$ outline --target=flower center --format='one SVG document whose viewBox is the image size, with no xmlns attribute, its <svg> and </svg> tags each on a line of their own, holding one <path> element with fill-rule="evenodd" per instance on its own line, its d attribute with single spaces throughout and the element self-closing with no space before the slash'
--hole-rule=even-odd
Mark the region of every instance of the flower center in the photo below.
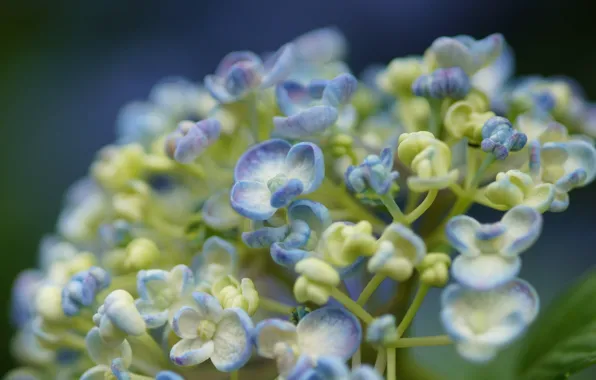
<svg viewBox="0 0 596 380">
<path fill-rule="evenodd" d="M 197 333 L 199 338 L 205 341 L 211 340 L 214 334 L 216 329 L 216 325 L 213 321 L 207 320 L 201 320 L 198 325 L 197 329 Z"/>
<path fill-rule="evenodd" d="M 468 320 L 469 326 L 473 332 L 477 334 L 481 334 L 485 332 L 489 329 L 490 325 L 489 320 L 487 313 L 479 311 L 475 311 L 470 313 Z"/>
<path fill-rule="evenodd" d="M 270 179 L 267 183 L 269 190 L 273 193 L 276 191 L 288 182 L 288 178 L 285 174 L 281 173 L 279 173 L 274 177 Z"/>
</svg>

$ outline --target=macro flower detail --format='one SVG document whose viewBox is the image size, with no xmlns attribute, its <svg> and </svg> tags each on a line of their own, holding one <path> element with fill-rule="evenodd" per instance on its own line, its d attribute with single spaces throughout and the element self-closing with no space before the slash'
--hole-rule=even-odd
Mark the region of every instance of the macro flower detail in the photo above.
<svg viewBox="0 0 596 380">
<path fill-rule="evenodd" d="M 284 140 L 272 139 L 256 145 L 251 148 L 240 157 L 234 171 L 235 183 L 230 194 L 232 207 L 241 215 L 254 220 L 265 220 L 271 217 L 277 209 L 288 205 L 298 196 L 302 194 L 309 194 L 318 188 L 322 182 L 324 175 L 323 153 L 317 145 L 310 143 L 299 143 L 293 146 Z"/>
<path fill-rule="evenodd" d="M 410 229 L 398 223 L 391 223 L 384 231 L 378 241 L 378 249 L 368 261 L 368 270 L 373 273 L 377 273 L 385 275 L 397 281 L 404 281 L 410 277 L 413 273 L 414 267 L 422 261 L 426 253 L 426 247 L 423 240 Z"/>
<path fill-rule="evenodd" d="M 92 166 L 91 171 L 94 179 L 102 186 L 113 191 L 117 191 L 122 189 L 133 179 L 137 178 L 144 168 L 144 162 L 145 154 L 141 145 L 135 144 L 130 144 L 123 146 L 109 146 L 101 150 L 99 154 L 99 160 Z"/>
<path fill-rule="evenodd" d="M 223 231 L 231 229 L 237 226 L 240 222 L 241 216 L 232 209 L 230 202 L 230 196 L 229 191 L 223 190 L 214 194 L 205 201 L 202 208 L 202 218 L 206 225 L 216 230 Z"/>
<path fill-rule="evenodd" d="M 324 307 L 309 313 L 295 325 L 287 321 L 276 319 L 268 319 L 258 323 L 254 332 L 254 339 L 258 355 L 266 358 L 277 359 L 279 374 L 285 378 L 299 364 L 310 366 L 312 362 L 299 363 L 298 359 L 301 355 L 313 361 L 323 357 L 336 357 L 341 360 L 346 360 L 354 354 L 360 344 L 362 333 L 360 324 L 356 317 L 344 309 L 329 307 Z"/>
<path fill-rule="evenodd" d="M 93 317 L 93 321 L 99 328 L 99 333 L 103 341 L 109 344 L 113 342 L 121 342 L 129 335 L 138 336 L 145 333 L 145 323 L 135 305 L 133 297 L 126 291 L 120 289 L 114 291 L 108 295 Z"/>
<path fill-rule="evenodd" d="M 244 310 L 236 308 L 223 309 L 216 298 L 208 294 L 195 291 L 192 295 L 193 302 L 180 308 L 175 314 L 172 325 L 173 331 L 182 339 L 171 348 L 170 357 L 175 364 L 181 366 L 192 366 L 200 364 L 209 359 L 218 370 L 225 372 L 233 371 L 241 367 L 249 360 L 251 352 L 251 338 L 253 323 Z"/>
<path fill-rule="evenodd" d="M 151 329 L 161 326 L 167 322 L 170 309 L 178 300 L 190 294 L 194 286 L 194 277 L 192 272 L 186 265 L 177 265 L 169 271 L 154 269 L 139 271 L 137 275 L 137 290 L 140 298 L 134 302 L 147 327 Z"/>
<path fill-rule="evenodd" d="M 420 281 L 425 284 L 436 287 L 443 287 L 449 281 L 449 268 L 451 264 L 451 258 L 446 253 L 433 252 L 427 254 L 417 266 L 417 269 L 420 274 Z"/>
<path fill-rule="evenodd" d="M 302 356 L 297 364 L 287 377 L 289 379 L 317 379 L 322 378 L 326 380 L 381 380 L 382 376 L 371 366 L 367 365 L 362 365 L 351 371 L 346 364 L 340 359 L 336 357 L 321 357 L 315 360 L 307 356 Z"/>
<path fill-rule="evenodd" d="M 455 342 L 458 352 L 466 359 L 477 362 L 484 362 L 494 357 L 499 349 L 517 339 L 537 315 L 539 307 L 539 299 L 533 287 L 528 283 L 519 279 L 515 279 L 492 290 L 485 292 L 480 292 L 457 285 L 449 285 L 443 292 L 441 299 L 441 320 L 447 333 Z"/>
<path fill-rule="evenodd" d="M 547 143 L 543 145 L 540 152 L 541 162 L 540 174 L 543 181 L 554 184 L 559 189 L 566 191 L 589 184 L 596 178 L 596 150 L 594 146 L 582 141 L 577 140 L 560 143 Z"/>
<path fill-rule="evenodd" d="M 555 198 L 555 189 L 552 184 L 544 183 L 538 183 L 537 185 L 531 176 L 518 170 L 508 170 L 510 171 L 498 173 L 495 182 L 489 184 L 484 191 L 484 195 L 488 200 L 496 205 L 509 209 L 518 205 L 526 205 L 534 208 L 540 212 L 544 212 L 549 209 Z"/>
<path fill-rule="evenodd" d="M 125 340 L 115 345 L 108 345 L 102 338 L 99 328 L 95 327 L 90 330 L 85 339 L 85 343 L 90 357 L 96 365 L 84 373 L 81 377 L 82 380 L 89 380 L 109 378 L 114 378 L 120 380 L 125 380 L 131 377 L 126 373 L 128 368 L 132 362 L 132 350 L 130 344 Z"/>
<path fill-rule="evenodd" d="M 550 142 L 562 142 L 567 141 L 569 137 L 567 128 L 553 119 L 549 115 L 540 113 L 526 113 L 517 117 L 515 121 L 515 128 L 526 135 L 529 141 L 538 141 L 542 144 Z"/>
<path fill-rule="evenodd" d="M 148 269 L 158 261 L 161 254 L 159 249 L 155 243 L 147 238 L 136 238 L 129 242 L 125 249 L 116 249 L 106 253 L 103 259 L 105 267 L 106 266 L 113 272 L 120 274 L 125 273 L 135 272 L 142 269 Z"/>
<path fill-rule="evenodd" d="M 447 223 L 446 230 L 447 238 L 451 244 L 460 254 L 452 263 L 452 274 L 458 282 L 468 287 L 479 290 L 486 290 L 494 288 L 508 282 L 518 274 L 521 267 L 521 261 L 518 255 L 526 250 L 537 240 L 542 228 L 542 217 L 539 212 L 529 206 L 516 206 L 504 214 L 500 222 L 492 224 L 481 224 L 471 217 L 461 215 L 453 218 Z"/>
<path fill-rule="evenodd" d="M 294 285 L 294 295 L 297 301 L 301 303 L 311 301 L 317 304 L 322 305 L 327 302 L 333 289 L 340 284 L 340 277 L 338 272 L 330 265 L 321 259 L 311 257 L 302 260 L 297 263 L 294 269 L 300 275 L 297 279 Z"/>
<path fill-rule="evenodd" d="M 454 67 L 450 68 L 438 69 L 429 75 L 422 75 L 416 79 L 412 85 L 412 91 L 414 95 L 427 98 L 442 99 L 446 98 L 459 99 L 463 98 L 467 95 L 471 88 L 470 80 L 466 73 L 459 67 Z"/>
<path fill-rule="evenodd" d="M 481 143 L 482 150 L 488 153 L 492 153 L 497 159 L 502 160 L 506 158 L 510 152 L 515 152 L 521 150 L 525 145 L 527 141 L 527 137 L 525 134 L 515 131 L 510 121 L 502 117 L 495 116 L 486 121 L 482 128 L 482 135 L 483 139 Z"/>
<path fill-rule="evenodd" d="M 275 133 L 280 136 L 291 138 L 300 138 L 309 136 L 323 131 L 337 122 L 342 112 L 341 108 L 348 104 L 357 86 L 357 80 L 351 74 L 341 74 L 333 79 L 312 81 L 308 85 L 304 86 L 297 82 L 287 81 L 278 85 L 276 89 L 276 99 L 279 107 L 285 117 L 274 117 Z"/>
<path fill-rule="evenodd" d="M 365 220 L 353 225 L 343 222 L 336 222 L 332 224 L 324 231 L 316 250 L 326 261 L 338 267 L 343 268 L 348 267 L 356 262 L 360 256 L 370 256 L 377 250 L 377 242 L 373 234 L 373 229 L 371 224 Z"/>
<path fill-rule="evenodd" d="M 91 306 L 97 296 L 98 292 L 108 287 L 110 283 L 110 276 L 105 270 L 100 267 L 91 267 L 86 271 L 80 272 L 73 276 L 69 282 L 64 287 L 62 291 L 62 309 L 67 316 L 73 316 L 78 314 L 81 308 Z"/>
<path fill-rule="evenodd" d="M 462 35 L 451 37 L 440 37 L 434 41 L 428 51 L 432 56 L 437 66 L 442 68 L 459 67 L 465 71 L 468 75 L 472 75 L 484 67 L 492 63 L 501 53 L 504 43 L 504 37 L 500 34 L 492 34 L 480 40 L 476 40 L 470 36 Z"/>
<path fill-rule="evenodd" d="M 206 119 L 196 123 L 189 121 L 183 121 L 178 124 L 177 130 L 168 136 L 165 143 L 165 149 L 166 153 L 170 158 L 182 163 L 187 164 L 193 162 L 204 150 L 218 139 L 221 129 L 221 125 L 219 121 L 215 119 Z"/>
<path fill-rule="evenodd" d="M 234 273 L 236 269 L 238 260 L 236 248 L 229 242 L 217 236 L 212 236 L 205 241 L 201 252 L 197 254 L 193 260 L 192 267 L 196 275 L 197 281 L 201 284 L 206 284 L 210 286 L 219 279 Z"/>
<path fill-rule="evenodd" d="M 420 192 L 445 188 L 457 180 L 458 172 L 456 169 L 450 170 L 451 162 L 451 151 L 445 143 L 436 139 L 432 133 L 424 131 L 422 132 L 404 133 L 399 138 L 399 143 L 397 151 L 397 155 L 402 162 L 411 169 L 414 175 L 410 176 L 407 181 L 410 189 Z"/>
<path fill-rule="evenodd" d="M 368 327 L 366 333 L 366 341 L 376 346 L 384 346 L 386 343 L 397 340 L 399 337 L 397 330 L 397 325 L 395 316 L 389 314 L 385 314 L 376 318 Z"/>
<path fill-rule="evenodd" d="M 384 148 L 381 152 L 379 156 L 375 155 L 370 155 L 365 158 L 362 164 L 355 166 L 350 166 L 345 173 L 345 182 L 348 189 L 354 192 L 362 193 L 369 189 L 375 193 L 380 195 L 385 194 L 390 190 L 392 185 L 399 177 L 399 173 L 393 170 L 393 151 L 389 148 Z"/>
<path fill-rule="evenodd" d="M 247 51 L 232 52 L 225 56 L 219 64 L 214 74 L 205 77 L 205 86 L 216 100 L 221 103 L 231 103 L 242 99 L 252 91 L 259 89 L 264 89 L 275 85 L 289 76 L 294 65 L 295 55 L 293 44 L 285 44 L 277 52 L 264 62 L 254 53 Z"/>
<path fill-rule="evenodd" d="M 259 295 L 252 280 L 244 278 L 239 282 L 232 276 L 229 275 L 216 281 L 211 288 L 212 295 L 218 299 L 222 307 L 226 309 L 231 308 L 239 308 L 245 311 L 250 316 L 254 315 L 258 308 L 259 302 Z"/>
</svg>

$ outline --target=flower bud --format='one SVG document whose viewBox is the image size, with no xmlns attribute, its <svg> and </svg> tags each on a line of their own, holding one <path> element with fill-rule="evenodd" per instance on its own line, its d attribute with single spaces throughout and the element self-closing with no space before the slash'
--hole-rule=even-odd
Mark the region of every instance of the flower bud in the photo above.
<svg viewBox="0 0 596 380">
<path fill-rule="evenodd" d="M 80 309 L 83 307 L 91 306 L 98 292 L 108 287 L 110 283 L 110 276 L 105 270 L 100 267 L 92 267 L 85 271 L 80 272 L 73 276 L 70 281 L 66 284 L 62 290 L 62 298 L 61 302 L 64 313 L 69 316 L 73 316 L 79 313 Z"/>
<path fill-rule="evenodd" d="M 484 191 L 484 196 L 491 202 L 497 205 L 509 208 L 522 204 L 530 206 L 541 212 L 548 210 L 555 197 L 555 190 L 553 184 L 536 184 L 531 176 L 518 170 L 511 170 L 504 173 L 498 173 L 495 182 L 489 184 Z"/>
<path fill-rule="evenodd" d="M 251 317 L 257 311 L 259 303 L 259 296 L 252 281 L 247 278 L 242 279 L 240 284 L 233 276 L 229 275 L 216 281 L 211 288 L 211 293 L 219 300 L 222 307 L 227 308 L 237 307 L 246 311 Z"/>
<path fill-rule="evenodd" d="M 377 244 L 376 240 L 372 234 L 373 230 L 371 224 L 366 221 L 362 221 L 355 225 L 350 225 L 343 222 L 337 222 L 330 225 L 323 233 L 320 241 L 317 250 L 327 260 L 332 264 L 342 268 L 351 265 L 359 256 L 370 256 L 375 252 Z"/>
<path fill-rule="evenodd" d="M 372 323 L 369 326 L 366 333 L 366 341 L 375 346 L 383 346 L 390 342 L 396 341 L 399 337 L 397 332 L 397 328 L 395 316 L 387 314 L 374 319 Z"/>
<path fill-rule="evenodd" d="M 480 144 L 483 138 L 482 133 L 483 126 L 488 119 L 496 115 L 492 112 L 482 112 L 476 109 L 473 103 L 469 101 L 464 100 L 456 102 L 449 107 L 444 118 L 444 124 L 449 133 L 454 137 L 458 139 L 465 137 L 473 144 Z"/>
<path fill-rule="evenodd" d="M 380 88 L 389 93 L 395 96 L 406 97 L 410 97 L 412 85 L 416 78 L 423 74 L 423 67 L 420 59 L 412 57 L 406 58 L 397 58 L 391 61 L 385 70 L 380 73 L 377 77 L 377 83 Z"/>
<path fill-rule="evenodd" d="M 449 281 L 449 273 L 448 269 L 451 263 L 449 255 L 442 253 L 429 253 L 424 258 L 417 268 L 420 274 L 420 281 L 425 284 L 437 287 L 442 287 Z"/>
<path fill-rule="evenodd" d="M 54 285 L 44 285 L 38 291 L 36 297 L 36 309 L 38 314 L 46 321 L 53 323 L 61 322 L 66 319 L 66 315 L 65 315 L 61 305 L 62 296 L 61 287 Z"/>
<path fill-rule="evenodd" d="M 513 152 L 521 150 L 525 145 L 527 141 L 527 136 L 524 134 L 514 130 L 510 121 L 502 117 L 495 116 L 486 121 L 482 128 L 482 135 L 483 139 L 481 145 L 482 150 L 488 153 L 492 153 L 497 159 L 502 160 L 508 156 L 510 151 Z"/>
<path fill-rule="evenodd" d="M 93 317 L 94 323 L 99 327 L 101 338 L 107 342 L 119 343 L 128 335 L 140 336 L 145 333 L 145 324 L 140 314 L 135 305 L 133 297 L 127 292 L 123 290 L 115 290 L 107 296 L 102 306 L 100 306 L 97 312 Z"/>
<path fill-rule="evenodd" d="M 412 86 L 412 91 L 414 95 L 427 98 L 442 99 L 446 98 L 461 99 L 465 97 L 469 92 L 471 88 L 470 79 L 462 69 L 458 67 L 447 68 L 435 70 L 431 75 L 422 75 L 415 80 Z"/>
<path fill-rule="evenodd" d="M 301 275 L 296 281 L 294 287 L 294 294 L 297 301 L 301 303 L 311 301 L 320 305 L 325 304 L 329 299 L 332 289 L 339 285 L 340 279 L 338 272 L 333 267 L 322 260 L 315 258 L 307 258 L 297 263 L 294 270 Z"/>
<path fill-rule="evenodd" d="M 127 255 L 123 263 L 124 267 L 132 271 L 137 271 L 137 270 L 150 268 L 160 256 L 160 252 L 156 244 L 151 240 L 144 238 L 137 238 L 130 242 L 126 249 L 126 253 Z"/>
<path fill-rule="evenodd" d="M 93 176 L 101 186 L 112 191 L 118 191 L 125 187 L 129 181 L 139 177 L 143 169 L 143 164 L 145 156 L 142 146 L 138 144 L 131 144 L 122 146 L 109 146 L 100 151 L 98 160 L 92 165 L 91 172 Z"/>
</svg>

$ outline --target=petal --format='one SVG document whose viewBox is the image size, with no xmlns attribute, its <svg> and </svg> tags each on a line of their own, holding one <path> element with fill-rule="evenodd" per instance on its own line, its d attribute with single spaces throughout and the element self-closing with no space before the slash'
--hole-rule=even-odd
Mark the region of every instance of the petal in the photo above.
<svg viewBox="0 0 596 380">
<path fill-rule="evenodd" d="M 325 105 L 316 105 L 302 110 L 288 117 L 274 117 L 273 121 L 275 128 L 274 133 L 277 135 L 290 138 L 298 138 L 307 137 L 321 132 L 334 124 L 338 118 L 338 112 L 336 108 Z"/>
<path fill-rule="evenodd" d="M 200 364 L 209 359 L 214 354 L 214 345 L 213 341 L 204 342 L 199 339 L 183 339 L 173 346 L 170 352 L 170 358 L 176 365 L 183 366 L 192 366 Z"/>
<path fill-rule="evenodd" d="M 372 367 L 368 365 L 363 365 L 355 369 L 354 369 L 351 375 L 350 380 L 383 380 L 383 377 Z"/>
<path fill-rule="evenodd" d="M 484 363 L 491 360 L 495 357 L 498 351 L 497 347 L 490 345 L 471 342 L 461 342 L 456 345 L 456 349 L 459 354 L 464 358 L 470 361 L 478 363 Z"/>
<path fill-rule="evenodd" d="M 291 203 L 288 208 L 288 218 L 290 222 L 297 220 L 305 221 L 311 229 L 317 233 L 317 236 L 321 236 L 322 232 L 331 224 L 332 220 L 328 209 L 320 203 L 308 200 L 299 200 Z"/>
<path fill-rule="evenodd" d="M 297 54 L 300 59 L 316 63 L 325 63 L 341 59 L 344 55 L 347 49 L 347 43 L 345 38 L 341 32 L 336 28 L 330 27 L 315 29 L 296 38 L 294 42 L 296 46 Z"/>
<path fill-rule="evenodd" d="M 167 282 L 168 272 L 163 270 L 153 269 L 149 270 L 142 270 L 137 273 L 137 290 L 141 298 L 145 300 L 152 300 L 160 295 L 162 290 L 167 287 Z"/>
<path fill-rule="evenodd" d="M 414 265 L 417 265 L 424 257 L 426 253 L 426 246 L 422 238 L 415 233 L 410 229 L 398 223 L 393 223 L 386 227 L 386 228 L 378 241 L 387 241 L 392 243 L 396 255 L 400 257 L 404 257 Z"/>
<path fill-rule="evenodd" d="M 194 127 L 189 129 L 188 133 L 184 136 L 178 139 L 177 138 L 176 147 L 174 154 L 174 159 L 179 162 L 185 164 L 193 162 L 207 147 L 209 143 L 207 136 L 198 128 Z"/>
<path fill-rule="evenodd" d="M 570 201 L 568 193 L 560 191 L 555 187 L 555 197 L 551 205 L 550 206 L 549 211 L 554 212 L 560 212 L 564 211 L 568 208 Z"/>
<path fill-rule="evenodd" d="M 230 202 L 230 195 L 229 191 L 224 190 L 216 193 L 206 200 L 202 208 L 202 214 L 203 220 L 208 226 L 221 231 L 227 230 L 236 227 L 242 218 L 232 209 Z"/>
<path fill-rule="evenodd" d="M 227 241 L 217 236 L 212 236 L 206 240 L 203 246 L 202 252 L 195 256 L 192 266 L 195 270 L 200 281 L 205 281 L 211 283 L 218 279 L 214 277 L 220 277 L 233 273 L 237 265 L 237 253 L 235 247 Z M 216 272 L 212 268 L 217 268 Z"/>
<path fill-rule="evenodd" d="M 201 319 L 204 319 L 216 322 L 221 318 L 221 314 L 223 310 L 219 302 L 216 298 L 209 294 L 202 292 L 193 292 L 192 296 L 195 301 L 197 306 L 197 310 L 199 314 Z"/>
<path fill-rule="evenodd" d="M 289 268 L 294 268 L 295 264 L 300 261 L 309 255 L 309 252 L 301 249 L 293 248 L 288 248 L 282 243 L 274 243 L 271 247 L 270 251 L 273 261 L 282 266 Z"/>
<path fill-rule="evenodd" d="M 289 43 L 284 45 L 272 56 L 267 59 L 264 65 L 265 70 L 265 74 L 262 80 L 260 87 L 265 88 L 272 86 L 288 77 L 291 73 L 294 67 L 296 56 L 295 47 L 293 43 Z"/>
<path fill-rule="evenodd" d="M 110 373 L 111 372 L 110 368 L 106 365 L 99 365 L 93 367 L 86 371 L 81 375 L 80 380 L 105 380 L 106 378 L 106 373 Z"/>
<path fill-rule="evenodd" d="M 295 346 L 298 340 L 297 334 L 297 330 L 295 325 L 287 321 L 279 319 L 267 319 L 258 323 L 254 331 L 254 341 L 259 355 L 266 358 L 274 358 L 274 349 L 276 344 L 281 342 L 286 343 L 290 346 Z"/>
<path fill-rule="evenodd" d="M 278 358 L 278 368 L 280 376 L 282 376 L 287 380 L 293 380 L 314 379 L 312 378 L 319 380 L 315 376 L 317 375 L 313 368 L 315 364 L 309 355 L 301 355 L 297 360 L 289 355 L 295 355 L 291 350 L 288 356 L 294 361 L 283 362 L 285 363 L 281 364 Z M 290 365 L 292 366 L 290 369 Z"/>
<path fill-rule="evenodd" d="M 226 372 L 233 371 L 243 366 L 250 359 L 252 351 L 251 335 L 254 327 L 253 322 L 243 309 L 235 308 L 230 308 L 223 311 L 222 315 L 213 338 L 214 350 L 211 360 L 216 368 L 221 371 Z"/>
<path fill-rule="evenodd" d="M 242 235 L 242 240 L 248 247 L 253 248 L 259 248 L 270 247 L 274 243 L 283 241 L 286 237 L 290 231 L 288 225 L 284 225 L 280 227 L 264 227 L 252 232 L 244 232 Z"/>
<path fill-rule="evenodd" d="M 466 45 L 456 39 L 448 37 L 441 37 L 434 41 L 430 48 L 430 49 L 434 54 L 438 66 L 446 68 L 449 67 L 461 67 L 467 74 L 471 75 L 480 68 L 478 64 L 474 58 Z"/>
<path fill-rule="evenodd" d="M 349 370 L 345 363 L 340 359 L 336 357 L 328 356 L 330 357 L 322 357 L 317 359 L 316 364 L 315 370 L 318 376 L 324 379 L 337 380 L 348 379 L 350 376 Z"/>
<path fill-rule="evenodd" d="M 291 148 L 291 144 L 282 139 L 272 139 L 258 144 L 252 147 L 243 154 L 238 160 L 235 169 L 234 175 L 235 181 L 255 181 L 265 183 L 270 179 L 281 173 L 285 174 L 285 159 Z"/>
<path fill-rule="evenodd" d="M 178 310 L 174 316 L 172 323 L 172 328 L 175 333 L 180 337 L 184 339 L 193 339 L 197 337 L 197 329 L 202 318 L 198 311 L 193 308 L 189 306 L 184 306 Z"/>
<path fill-rule="evenodd" d="M 362 337 L 362 331 L 361 326 L 356 317 L 344 309 L 327 307 L 323 307 L 308 314 L 299 322 L 297 326 L 298 344 L 300 351 L 313 357 L 324 356 L 336 356 L 346 360 L 354 354 L 360 345 Z"/>
<path fill-rule="evenodd" d="M 296 220 L 291 222 L 290 229 L 291 227 L 291 232 L 284 241 L 283 245 L 288 248 L 298 248 L 303 247 L 307 244 L 311 234 L 311 230 L 306 222 L 301 220 Z"/>
<path fill-rule="evenodd" d="M 209 92 L 214 99 L 221 103 L 230 103 L 236 100 L 236 97 L 231 95 L 228 91 L 224 85 L 222 78 L 212 75 L 207 75 L 204 79 L 204 83 L 205 87 Z"/>
<path fill-rule="evenodd" d="M 181 295 L 192 289 L 194 285 L 194 278 L 193 271 L 185 265 L 181 265 L 174 266 L 169 273 L 169 285 L 176 291 L 178 295 Z"/>
<path fill-rule="evenodd" d="M 353 75 L 345 73 L 336 77 L 329 82 L 323 91 L 322 98 L 325 103 L 331 106 L 336 107 L 348 103 L 358 86 L 358 81 Z"/>
<path fill-rule="evenodd" d="M 291 81 L 287 81 L 276 86 L 275 92 L 277 104 L 284 115 L 289 116 L 295 115 L 306 108 L 313 100 L 307 88 L 298 82 Z"/>
<path fill-rule="evenodd" d="M 586 174 L 586 178 L 579 186 L 584 186 L 592 182 L 596 176 L 596 149 L 593 145 L 583 141 L 575 140 L 577 141 L 570 141 L 566 142 L 567 150 L 569 153 L 569 159 L 565 164 L 566 171 L 570 172 L 574 170 L 581 169 L 585 170 Z"/>
<path fill-rule="evenodd" d="M 474 257 L 470 257 L 461 255 L 455 258 L 452 265 L 452 273 L 455 279 L 461 284 L 474 289 L 481 290 L 486 290 L 494 288 L 504 284 L 513 279 L 519 272 L 521 268 L 521 259 L 518 257 L 506 257 L 495 254 L 484 254 Z"/>
<path fill-rule="evenodd" d="M 132 361 L 132 351 L 130 345 L 126 339 L 121 344 L 111 347 L 104 342 L 100 335 L 99 328 L 94 326 L 88 333 L 85 339 L 85 343 L 89 355 L 96 364 L 108 366 L 111 365 L 112 359 L 121 358 L 128 367 Z"/>
<path fill-rule="evenodd" d="M 160 371 L 160 372 L 156 374 L 155 380 L 185 380 L 181 376 L 171 371 Z"/>
<path fill-rule="evenodd" d="M 265 220 L 274 215 L 277 209 L 271 206 L 271 192 L 265 183 L 252 181 L 240 181 L 235 183 L 231 191 L 230 199 L 232 208 L 241 215 L 253 220 Z"/>
<path fill-rule="evenodd" d="M 135 306 L 141 315 L 147 326 L 147 328 L 152 329 L 159 327 L 166 323 L 168 319 L 168 311 L 159 309 L 154 306 L 153 303 L 146 301 L 142 299 L 137 299 L 135 302 Z"/>
<path fill-rule="evenodd" d="M 285 207 L 297 197 L 303 193 L 304 189 L 304 185 L 300 179 L 292 178 L 277 189 L 271 195 L 270 203 L 272 207 L 277 208 Z"/>
<path fill-rule="evenodd" d="M 447 224 L 445 230 L 448 241 L 455 249 L 463 255 L 470 256 L 476 256 L 480 254 L 480 251 L 476 243 L 476 234 L 481 225 L 474 219 L 465 215 L 461 215 L 452 218 Z"/>
<path fill-rule="evenodd" d="M 553 185 L 549 184 L 540 184 L 532 189 L 530 193 L 524 202 L 524 204 L 533 208 L 542 213 L 548 210 L 555 198 L 555 189 Z"/>
<path fill-rule="evenodd" d="M 316 144 L 304 142 L 295 145 L 291 148 L 287 155 L 285 162 L 289 172 L 287 177 L 299 179 L 304 186 L 304 194 L 307 194 L 317 189 L 321 184 L 325 175 L 325 171 L 323 154 L 320 148 Z"/>
<path fill-rule="evenodd" d="M 538 238 L 542 229 L 542 216 L 538 211 L 531 207 L 527 206 L 516 206 L 503 215 L 501 222 L 506 228 L 506 232 L 504 236 L 505 241 L 501 251 L 501 255 L 512 257 L 528 249 Z"/>
</svg>

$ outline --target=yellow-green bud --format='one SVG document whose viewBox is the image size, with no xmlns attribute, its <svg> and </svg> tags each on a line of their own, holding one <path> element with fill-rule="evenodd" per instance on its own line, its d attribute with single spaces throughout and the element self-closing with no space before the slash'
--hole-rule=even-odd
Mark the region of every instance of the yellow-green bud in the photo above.
<svg viewBox="0 0 596 380">
<path fill-rule="evenodd" d="M 69 281 L 72 276 L 78 273 L 88 269 L 97 263 L 95 255 L 90 252 L 82 252 L 67 260 L 62 260 L 52 263 L 48 271 L 48 278 L 55 284 L 62 285 Z"/>
<path fill-rule="evenodd" d="M 158 259 L 160 255 L 159 247 L 152 241 L 145 238 L 138 238 L 131 241 L 126 248 L 126 257 L 123 263 L 125 267 L 131 270 L 149 269 Z"/>
<path fill-rule="evenodd" d="M 129 181 L 139 177 L 143 169 L 144 160 L 145 154 L 142 146 L 138 144 L 130 144 L 122 146 L 109 146 L 100 151 L 98 159 L 92 166 L 91 171 L 92 175 L 100 185 L 109 190 L 114 191 L 118 191 L 125 187 Z"/>
<path fill-rule="evenodd" d="M 484 191 L 484 195 L 488 200 L 496 205 L 509 209 L 515 206 L 522 204 L 532 207 L 541 212 L 548 210 L 555 197 L 555 189 L 554 185 L 548 183 L 542 184 L 536 184 L 531 176 L 518 170 L 511 170 L 497 174 L 495 182 L 488 185 Z"/>
<path fill-rule="evenodd" d="M 418 97 L 414 97 L 412 98 L 404 98 L 399 101 L 394 109 L 394 113 L 397 113 L 396 117 L 402 121 L 406 130 L 412 132 L 423 130 L 427 128 L 431 109 L 430 110 L 430 105 L 426 98 Z"/>
<path fill-rule="evenodd" d="M 332 264 L 340 267 L 344 267 L 350 265 L 360 256 L 370 256 L 376 251 L 377 245 L 375 237 L 373 235 L 373 229 L 371 224 L 366 221 L 362 221 L 354 225 L 349 225 L 343 222 L 337 222 L 330 225 L 323 233 L 316 251 Z"/>
<path fill-rule="evenodd" d="M 315 258 L 307 258 L 297 263 L 294 270 L 301 275 L 296 281 L 293 289 L 296 300 L 301 303 L 311 301 L 320 305 L 325 304 L 328 300 L 332 291 L 340 282 L 340 276 L 334 268 L 323 260 Z"/>
<path fill-rule="evenodd" d="M 446 128 L 452 136 L 459 139 L 465 137 L 473 144 L 480 144 L 483 138 L 482 135 L 482 128 L 486 121 L 495 115 L 494 112 L 477 112 L 474 104 L 465 100 L 463 101 L 459 101 L 450 106 L 445 115 L 444 124 Z"/>
<path fill-rule="evenodd" d="M 440 253 L 428 253 L 424 258 L 417 268 L 420 274 L 420 280 L 421 282 L 430 286 L 442 287 L 449 281 L 449 268 L 451 260 L 448 254 L 438 252 Z"/>
<path fill-rule="evenodd" d="M 252 281 L 247 278 L 243 278 L 240 283 L 232 276 L 228 275 L 216 281 L 211 288 L 211 292 L 220 302 L 224 308 L 238 307 L 244 310 L 251 316 L 257 311 L 259 303 L 259 296 Z"/>
<path fill-rule="evenodd" d="M 412 84 L 419 76 L 423 74 L 423 64 L 418 58 L 410 57 L 404 58 L 396 58 L 392 60 L 384 71 L 377 76 L 377 85 L 386 92 L 395 96 L 402 97 L 412 97 Z"/>
<path fill-rule="evenodd" d="M 37 293 L 35 302 L 37 313 L 46 321 L 55 323 L 64 321 L 67 318 L 63 311 L 61 304 L 62 295 L 61 294 L 62 290 L 61 286 L 51 285 L 45 285 L 40 288 Z"/>
</svg>

